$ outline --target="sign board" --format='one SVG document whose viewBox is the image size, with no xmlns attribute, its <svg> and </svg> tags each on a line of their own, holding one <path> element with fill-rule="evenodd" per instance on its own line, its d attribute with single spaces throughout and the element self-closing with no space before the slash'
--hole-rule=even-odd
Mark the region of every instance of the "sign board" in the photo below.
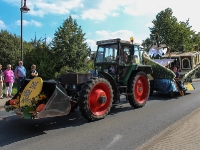
<svg viewBox="0 0 200 150">
<path fill-rule="evenodd" d="M 20 107 L 28 106 L 32 106 L 32 104 L 31 100 L 40 94 L 42 90 L 43 85 L 43 81 L 42 78 L 38 77 L 36 77 L 31 80 L 29 82 L 24 89 L 21 95 L 20 100 Z"/>
</svg>

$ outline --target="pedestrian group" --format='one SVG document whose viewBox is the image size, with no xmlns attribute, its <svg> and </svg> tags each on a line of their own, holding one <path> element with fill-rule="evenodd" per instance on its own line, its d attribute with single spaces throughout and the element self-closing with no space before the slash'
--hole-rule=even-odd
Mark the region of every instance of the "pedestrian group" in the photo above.
<svg viewBox="0 0 200 150">
<path fill-rule="evenodd" d="M 5 91 L 4 91 L 6 99 L 7 98 L 11 98 L 13 97 L 12 92 L 13 85 L 16 80 L 17 82 L 17 91 L 19 92 L 26 78 L 26 69 L 23 65 L 23 62 L 21 61 L 19 61 L 19 65 L 13 70 L 12 71 L 12 66 L 9 64 L 7 65 L 6 70 L 3 71 L 2 69 L 2 65 L 0 63 L 0 99 L 2 99 L 4 98 L 3 93 L 3 88 L 5 85 Z M 30 73 L 30 77 L 28 78 L 32 79 L 38 76 L 38 72 L 36 70 L 36 66 L 34 63 L 31 67 Z"/>
</svg>

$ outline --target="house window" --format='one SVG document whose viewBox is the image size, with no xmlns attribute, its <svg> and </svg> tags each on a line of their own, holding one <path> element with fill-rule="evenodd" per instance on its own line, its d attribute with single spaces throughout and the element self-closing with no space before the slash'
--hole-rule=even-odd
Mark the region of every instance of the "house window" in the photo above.
<svg viewBox="0 0 200 150">
<path fill-rule="evenodd" d="M 191 69 L 190 60 L 188 58 L 184 58 L 182 61 L 182 68 L 185 69 Z"/>
</svg>

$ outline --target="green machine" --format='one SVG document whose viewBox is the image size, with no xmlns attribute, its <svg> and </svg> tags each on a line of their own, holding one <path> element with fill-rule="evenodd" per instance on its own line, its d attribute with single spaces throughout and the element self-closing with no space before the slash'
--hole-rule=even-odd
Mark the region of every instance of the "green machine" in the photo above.
<svg viewBox="0 0 200 150">
<path fill-rule="evenodd" d="M 94 79 L 96 84 L 91 86 L 97 87 L 102 90 L 106 92 L 109 88 L 109 95 L 113 97 L 110 103 L 107 107 L 111 107 L 111 103 L 116 102 L 120 100 L 120 95 L 125 95 L 131 106 L 135 108 L 143 107 L 148 99 L 149 95 L 150 88 L 149 81 L 147 74 L 152 74 L 152 69 L 150 65 L 143 65 L 142 52 L 139 44 L 133 42 L 133 37 L 131 42 L 120 39 L 114 39 L 98 41 L 97 42 L 98 47 L 97 48 L 96 57 L 94 61 L 95 71 Z M 105 86 L 101 85 L 101 80 L 107 81 Z M 106 115 L 109 112 L 105 112 Z"/>
</svg>

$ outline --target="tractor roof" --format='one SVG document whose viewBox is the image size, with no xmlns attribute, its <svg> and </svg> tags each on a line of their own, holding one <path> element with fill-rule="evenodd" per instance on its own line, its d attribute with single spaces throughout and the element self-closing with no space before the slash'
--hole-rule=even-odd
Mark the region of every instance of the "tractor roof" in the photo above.
<svg viewBox="0 0 200 150">
<path fill-rule="evenodd" d="M 110 44 L 117 43 L 128 44 L 132 44 L 130 41 L 122 40 L 119 38 L 115 39 L 113 39 L 105 40 L 97 41 L 96 44 L 99 45 Z M 133 44 L 135 45 L 139 45 L 141 44 L 135 43 Z"/>
</svg>

